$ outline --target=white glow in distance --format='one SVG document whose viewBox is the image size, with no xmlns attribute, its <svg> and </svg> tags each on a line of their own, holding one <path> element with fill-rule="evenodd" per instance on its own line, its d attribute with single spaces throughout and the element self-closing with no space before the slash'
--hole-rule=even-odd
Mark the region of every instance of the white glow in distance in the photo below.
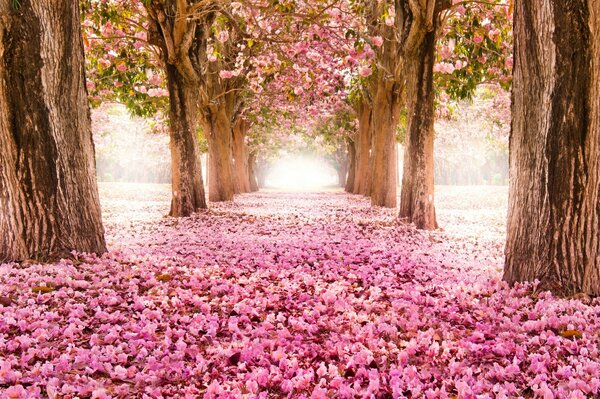
<svg viewBox="0 0 600 399">
<path fill-rule="evenodd" d="M 313 158 L 297 156 L 283 157 L 272 165 L 267 174 L 265 183 L 267 187 L 298 191 L 307 190 L 311 191 L 333 186 L 337 185 L 337 173 L 330 165 L 323 161 Z"/>
</svg>

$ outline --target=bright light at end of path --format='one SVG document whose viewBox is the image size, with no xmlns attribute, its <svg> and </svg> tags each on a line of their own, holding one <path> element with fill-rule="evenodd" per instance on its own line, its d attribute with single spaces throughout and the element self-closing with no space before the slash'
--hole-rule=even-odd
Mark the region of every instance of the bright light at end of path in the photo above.
<svg viewBox="0 0 600 399">
<path fill-rule="evenodd" d="M 290 157 L 278 161 L 272 165 L 266 177 L 266 185 L 270 188 L 278 188 L 290 190 L 316 190 L 328 187 L 335 186 L 337 182 L 337 175 L 334 169 L 325 162 L 315 159 L 300 157 Z"/>
</svg>

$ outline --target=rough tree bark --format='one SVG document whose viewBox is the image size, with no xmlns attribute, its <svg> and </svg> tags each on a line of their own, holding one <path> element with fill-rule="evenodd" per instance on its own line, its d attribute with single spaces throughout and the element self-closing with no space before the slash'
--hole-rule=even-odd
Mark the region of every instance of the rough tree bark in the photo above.
<svg viewBox="0 0 600 399">
<path fill-rule="evenodd" d="M 596 0 L 575 0 L 566 2 L 555 0 L 541 0 L 537 2 L 518 0 L 515 4 L 514 24 L 515 34 L 515 56 L 512 128 L 510 140 L 510 190 L 505 278 L 509 283 L 539 279 L 541 289 L 548 289 L 563 295 L 582 293 L 596 296 L 600 294 L 600 3 Z"/>
<path fill-rule="evenodd" d="M 386 76 L 379 79 L 373 103 L 372 120 L 372 164 L 370 173 L 371 183 L 370 192 L 372 205 L 393 208 L 397 203 L 397 162 L 396 129 L 400 104 L 400 91 L 397 83 Z"/>
<path fill-rule="evenodd" d="M 356 166 L 355 177 L 353 185 L 353 193 L 369 196 L 370 194 L 369 174 L 370 168 L 371 134 L 371 126 L 372 108 L 368 103 L 363 101 L 359 105 L 357 109 L 358 117 L 358 132 L 355 146 L 356 152 Z"/>
<path fill-rule="evenodd" d="M 238 192 L 243 193 L 251 192 L 249 156 L 248 146 L 245 141 L 246 134 L 250 125 L 247 120 L 243 118 L 238 118 L 233 125 L 233 152 L 235 176 L 237 184 Z"/>
<path fill-rule="evenodd" d="M 166 64 L 167 85 L 169 92 L 169 115 L 170 127 L 169 125 L 172 166 L 172 197 L 170 215 L 174 217 L 185 217 L 200 209 L 207 208 L 206 200 L 203 182 L 200 155 L 197 136 L 197 96 L 198 90 L 193 90 L 194 86 L 187 82 L 174 65 Z"/>
<path fill-rule="evenodd" d="M 166 75 L 169 92 L 170 107 L 169 111 L 172 167 L 172 198 L 170 215 L 176 217 L 185 217 L 200 209 L 207 208 L 201 169 L 200 155 L 197 142 L 198 110 L 198 103 L 202 73 L 201 61 L 205 55 L 205 47 L 207 32 L 202 23 L 209 26 L 211 21 L 215 18 L 214 12 L 203 12 L 203 20 L 187 18 L 188 9 L 186 2 L 167 0 L 163 2 L 150 2 L 145 6 L 149 16 L 148 41 L 160 49 Z"/>
<path fill-rule="evenodd" d="M 106 251 L 95 172 L 94 146 L 92 141 L 91 122 L 85 86 L 84 56 L 80 27 L 78 2 L 51 2 L 47 4 L 39 1 L 22 0 L 17 12 L 9 1 L 0 1 L 0 262 L 22 260 L 32 258 L 44 260 L 68 256 L 70 251 L 102 253 Z"/>
<path fill-rule="evenodd" d="M 256 168 L 256 154 L 257 153 L 253 152 L 249 154 L 248 166 L 250 186 L 250 192 L 255 192 L 259 191 L 258 180 L 257 181 Z"/>
<path fill-rule="evenodd" d="M 429 48 L 431 42 L 435 43 L 435 31 L 441 12 L 451 6 L 452 0 L 397 0 L 392 2 L 395 12 L 394 24 L 390 26 L 382 23 L 379 17 L 384 9 L 390 6 L 387 2 L 371 2 L 369 22 L 374 34 L 381 36 L 385 40 L 378 54 L 378 69 L 376 78 L 377 84 L 371 88 L 373 101 L 373 118 L 372 176 L 371 199 L 373 205 L 392 207 L 396 206 L 397 168 L 397 149 L 395 139 L 395 131 L 406 81 L 411 85 L 409 96 L 427 94 L 425 99 L 408 99 L 409 104 L 416 101 L 421 103 L 428 109 L 418 110 L 409 115 L 409 126 L 412 122 L 413 134 L 409 148 L 409 163 L 419 168 L 428 166 L 429 148 L 425 147 L 429 142 L 430 131 L 426 126 L 429 120 L 429 97 L 431 93 L 424 92 L 432 87 L 427 83 L 430 73 L 427 66 L 421 63 L 432 61 Z M 417 170 L 412 169 L 413 176 L 407 176 L 406 182 L 413 185 L 404 189 L 412 193 L 410 201 L 418 207 L 433 199 L 425 188 L 429 183 L 421 180 L 429 178 L 429 171 Z M 427 228 L 435 227 L 435 222 L 427 221 L 422 224 L 423 215 L 432 215 L 432 212 L 416 211 L 419 216 L 415 221 Z M 415 140 L 419 128 L 426 128 L 422 133 L 426 135 Z M 422 161 L 412 161 L 410 157 L 422 158 L 426 154 Z"/>
<path fill-rule="evenodd" d="M 349 165 L 346 182 L 345 183 L 345 191 L 349 193 L 354 193 L 354 185 L 356 173 L 356 156 L 355 141 L 349 139 L 347 142 L 347 149 L 348 153 Z"/>
<path fill-rule="evenodd" d="M 235 177 L 232 158 L 232 135 L 231 118 L 225 107 L 217 105 L 210 105 L 205 108 L 205 114 L 203 118 L 204 131 L 208 142 L 209 152 L 208 182 L 209 200 L 214 202 L 227 201 L 232 201 L 236 192 Z"/>
<path fill-rule="evenodd" d="M 437 229 L 437 224 L 434 203 L 434 117 L 433 67 L 435 63 L 435 29 L 426 34 L 413 56 L 407 60 L 406 64 L 408 112 L 409 117 L 404 157 L 400 208 L 399 217 L 415 224 L 418 229 Z"/>
</svg>

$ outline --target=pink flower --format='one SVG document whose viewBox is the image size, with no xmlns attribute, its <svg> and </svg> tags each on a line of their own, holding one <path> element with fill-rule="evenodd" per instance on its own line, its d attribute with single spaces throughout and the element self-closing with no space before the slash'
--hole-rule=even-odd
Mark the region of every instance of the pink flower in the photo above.
<svg viewBox="0 0 600 399">
<path fill-rule="evenodd" d="M 235 74 L 231 71 L 227 70 L 222 70 L 219 72 L 219 76 L 223 79 L 229 79 L 233 77 L 234 75 Z"/>
<path fill-rule="evenodd" d="M 375 36 L 371 38 L 372 43 L 377 47 L 381 47 L 383 45 L 384 39 L 380 36 Z"/>
<path fill-rule="evenodd" d="M 371 75 L 372 73 L 372 69 L 368 66 L 362 66 L 360 67 L 359 68 L 359 75 L 362 77 L 367 77 Z"/>
<path fill-rule="evenodd" d="M 217 36 L 217 40 L 223 43 L 227 42 L 229 39 L 229 35 L 228 31 L 227 31 L 223 30 L 225 31 L 220 31 Z"/>
<path fill-rule="evenodd" d="M 2 395 L 0 395 L 0 397 L 4 398 L 17 399 L 22 399 L 26 398 L 27 393 L 26 391 L 22 385 L 18 384 L 10 387 L 6 389 Z"/>
</svg>

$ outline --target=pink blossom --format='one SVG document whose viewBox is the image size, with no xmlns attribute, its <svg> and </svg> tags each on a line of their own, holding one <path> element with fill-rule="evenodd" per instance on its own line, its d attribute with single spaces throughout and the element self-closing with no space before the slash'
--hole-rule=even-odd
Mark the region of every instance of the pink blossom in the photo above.
<svg viewBox="0 0 600 399">
<path fill-rule="evenodd" d="M 380 36 L 373 36 L 371 39 L 371 40 L 376 47 L 380 47 L 382 46 L 384 41 L 382 37 Z"/>
<path fill-rule="evenodd" d="M 222 70 L 219 72 L 219 76 L 223 79 L 229 79 L 233 77 L 234 75 L 233 71 L 226 70 Z"/>
<path fill-rule="evenodd" d="M 364 66 L 359 67 L 359 75 L 362 77 L 367 77 L 371 75 L 372 74 L 372 70 L 370 66 L 362 65 Z"/>
<path fill-rule="evenodd" d="M 3 392 L 2 397 L 12 399 L 25 399 L 27 394 L 27 392 L 22 385 L 18 384 L 19 385 L 15 385 L 11 386 L 5 390 Z M 0 391 L 1 394 L 2 392 L 3 391 Z"/>
<path fill-rule="evenodd" d="M 229 39 L 229 32 L 225 30 L 218 32 L 217 39 L 222 43 L 226 43 Z"/>
</svg>

